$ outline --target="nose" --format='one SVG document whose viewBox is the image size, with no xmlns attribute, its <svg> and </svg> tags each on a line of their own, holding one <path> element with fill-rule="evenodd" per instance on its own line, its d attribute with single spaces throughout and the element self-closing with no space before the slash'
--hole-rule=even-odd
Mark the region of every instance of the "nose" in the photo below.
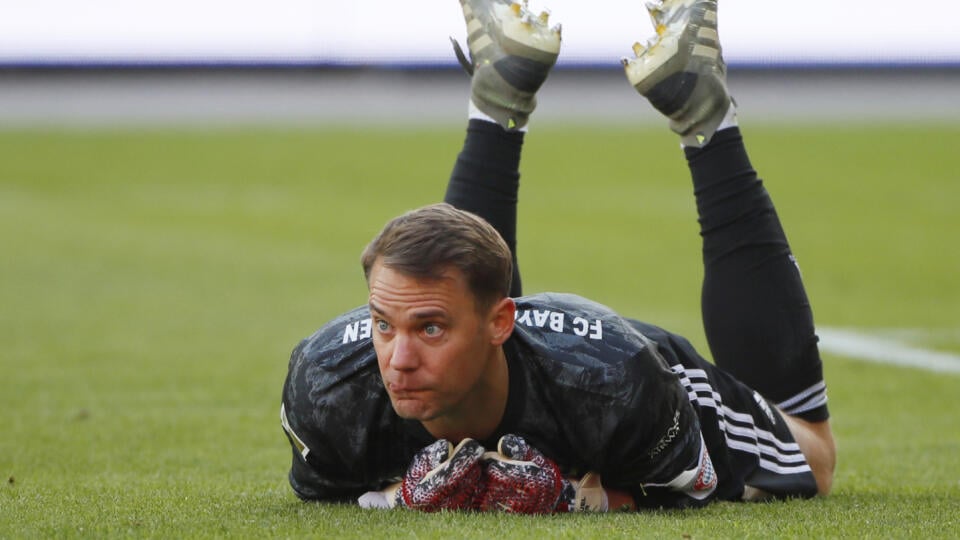
<svg viewBox="0 0 960 540">
<path fill-rule="evenodd" d="M 419 358 L 414 344 L 412 339 L 401 334 L 397 334 L 393 340 L 393 345 L 390 358 L 390 366 L 394 369 L 400 371 L 408 371 L 416 369 L 419 364 Z"/>
</svg>

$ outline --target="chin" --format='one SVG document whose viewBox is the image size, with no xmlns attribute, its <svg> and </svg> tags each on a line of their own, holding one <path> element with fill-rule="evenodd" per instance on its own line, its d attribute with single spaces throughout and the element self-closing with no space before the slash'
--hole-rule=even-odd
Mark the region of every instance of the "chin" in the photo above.
<svg viewBox="0 0 960 540">
<path fill-rule="evenodd" d="M 410 403 L 409 400 L 403 400 L 399 402 L 394 401 L 392 404 L 394 410 L 399 417 L 409 420 L 426 421 L 433 419 L 437 416 L 435 413 L 421 403 Z"/>
</svg>

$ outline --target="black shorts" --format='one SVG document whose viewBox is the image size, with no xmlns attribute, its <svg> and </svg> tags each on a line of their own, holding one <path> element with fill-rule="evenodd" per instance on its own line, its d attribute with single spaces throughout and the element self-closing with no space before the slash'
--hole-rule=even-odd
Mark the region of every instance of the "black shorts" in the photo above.
<svg viewBox="0 0 960 540">
<path fill-rule="evenodd" d="M 777 407 L 755 391 L 703 358 L 686 339 L 651 325 L 635 322 L 635 326 L 647 336 L 658 343 L 659 351 L 677 375 L 700 419 L 701 429 L 719 477 L 717 498 L 735 500 L 743 498 L 749 487 L 756 488 L 776 498 L 799 497 L 811 497 L 817 494 L 816 482 L 810 467 Z"/>
</svg>

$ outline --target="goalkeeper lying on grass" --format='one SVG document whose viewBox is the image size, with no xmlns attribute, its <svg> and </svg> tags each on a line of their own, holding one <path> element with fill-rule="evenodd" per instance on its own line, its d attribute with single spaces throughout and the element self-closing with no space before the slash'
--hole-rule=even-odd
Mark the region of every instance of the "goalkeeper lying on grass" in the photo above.
<svg viewBox="0 0 960 540">
<path fill-rule="evenodd" d="M 703 318 L 716 366 L 703 359 L 685 339 L 653 325 L 621 317 L 608 308 L 578 296 L 550 293 L 523 296 L 514 254 L 520 153 L 535 96 L 558 56 L 561 33 L 519 6 L 500 0 L 461 0 L 467 24 L 469 56 L 456 49 L 473 80 L 469 124 L 443 203 L 415 210 L 390 221 L 361 255 L 369 289 L 369 303 L 335 319 L 295 347 L 283 391 L 281 418 L 294 453 L 289 480 L 298 497 L 311 500 L 356 501 L 367 507 L 404 507 L 426 511 L 467 509 L 531 513 L 704 505 L 709 501 L 823 495 L 831 488 L 835 455 L 811 310 L 795 263 L 771 201 L 747 157 L 727 88 L 716 32 L 716 0 L 667 0 L 650 8 L 659 33 L 648 50 L 637 45 L 636 57 L 624 63 L 629 82 L 668 118 L 681 139 L 694 184 L 704 257 Z"/>
</svg>

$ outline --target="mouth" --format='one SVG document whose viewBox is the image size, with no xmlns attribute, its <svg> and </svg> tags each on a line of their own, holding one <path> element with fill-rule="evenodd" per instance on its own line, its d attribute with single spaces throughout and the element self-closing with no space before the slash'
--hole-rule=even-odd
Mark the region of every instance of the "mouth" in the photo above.
<svg viewBox="0 0 960 540">
<path fill-rule="evenodd" d="M 399 399 L 410 398 L 423 393 L 426 392 L 426 389 L 409 386 L 391 382 L 386 385 L 388 391 L 395 397 Z"/>
</svg>

